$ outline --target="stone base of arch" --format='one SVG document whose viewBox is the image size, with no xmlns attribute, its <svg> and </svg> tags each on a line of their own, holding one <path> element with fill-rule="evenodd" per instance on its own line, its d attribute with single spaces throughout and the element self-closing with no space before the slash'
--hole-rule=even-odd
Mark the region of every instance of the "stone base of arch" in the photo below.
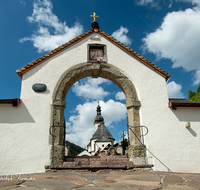
<svg viewBox="0 0 200 190">
<path fill-rule="evenodd" d="M 140 128 L 133 128 L 140 125 L 140 116 L 139 112 L 141 104 L 137 97 L 137 93 L 133 84 L 125 74 L 119 69 L 107 63 L 83 63 L 73 67 L 64 74 L 60 82 L 59 82 L 57 90 L 56 90 L 53 102 L 53 125 L 58 126 L 63 124 L 64 116 L 64 109 L 66 105 L 65 100 L 66 95 L 68 91 L 75 82 L 83 78 L 87 77 L 91 77 L 96 78 L 100 77 L 111 80 L 114 83 L 123 91 L 126 97 L 126 105 L 128 112 L 128 121 L 130 126 L 132 126 L 135 134 L 131 133 L 129 130 L 129 157 L 130 159 L 136 156 L 141 158 L 143 155 L 138 147 L 140 147 L 141 135 Z M 51 161 L 53 158 L 53 165 L 61 165 L 64 161 L 64 145 L 63 139 L 64 139 L 63 129 L 58 127 L 55 128 L 54 149 L 52 145 L 51 157 Z M 137 139 L 135 135 L 137 133 Z"/>
<path fill-rule="evenodd" d="M 55 145 L 53 146 L 52 144 L 51 149 L 51 161 L 54 161 L 50 164 L 55 165 L 62 165 L 65 159 L 65 146 L 63 145 Z"/>
</svg>

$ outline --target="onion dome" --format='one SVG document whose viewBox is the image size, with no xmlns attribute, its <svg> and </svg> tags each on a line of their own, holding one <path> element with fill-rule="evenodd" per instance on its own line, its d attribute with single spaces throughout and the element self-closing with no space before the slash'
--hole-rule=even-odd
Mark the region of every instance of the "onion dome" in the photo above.
<svg viewBox="0 0 200 190">
<path fill-rule="evenodd" d="M 104 122 L 104 119 L 101 115 L 101 108 L 99 104 L 98 104 L 97 108 L 96 112 L 97 110 L 97 116 L 95 118 L 94 122 Z"/>
</svg>

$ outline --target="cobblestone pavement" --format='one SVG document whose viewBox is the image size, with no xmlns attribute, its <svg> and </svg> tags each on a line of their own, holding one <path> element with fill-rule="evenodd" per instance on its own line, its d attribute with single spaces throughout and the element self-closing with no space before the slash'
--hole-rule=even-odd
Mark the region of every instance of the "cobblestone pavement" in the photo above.
<svg viewBox="0 0 200 190">
<path fill-rule="evenodd" d="M 200 174 L 181 173 L 159 172 L 151 171 L 115 170 L 103 170 L 92 172 L 86 170 L 80 171 L 62 171 L 41 173 L 31 174 L 0 176 L 0 190 L 41 190 L 39 189 L 48 190 L 58 190 L 62 189 L 77 190 L 112 190 L 116 189 L 123 190 L 127 189 L 136 190 L 153 190 L 157 189 L 176 190 L 193 190 L 200 189 Z"/>
</svg>

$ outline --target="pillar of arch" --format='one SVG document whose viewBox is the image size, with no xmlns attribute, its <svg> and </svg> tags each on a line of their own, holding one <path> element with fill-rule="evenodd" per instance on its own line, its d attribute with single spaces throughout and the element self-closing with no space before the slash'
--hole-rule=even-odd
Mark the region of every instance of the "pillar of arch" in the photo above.
<svg viewBox="0 0 200 190">
<path fill-rule="evenodd" d="M 64 110 L 66 106 L 65 99 L 68 91 L 76 81 L 86 77 L 91 77 L 96 78 L 100 77 L 111 80 L 114 83 L 124 92 L 126 99 L 126 105 L 128 112 L 128 122 L 130 126 L 140 126 L 140 115 L 139 111 L 141 103 L 138 99 L 137 93 L 135 88 L 133 84 L 128 78 L 121 70 L 114 66 L 107 63 L 84 63 L 77 65 L 66 71 L 57 85 L 57 88 L 54 93 L 53 102 L 53 126 L 59 126 L 63 124 L 64 116 Z M 51 160 L 53 157 L 54 165 L 61 165 L 64 160 L 64 132 L 63 127 L 56 127 L 55 129 L 54 148 L 51 152 Z M 139 157 L 144 156 L 140 153 L 142 153 L 142 149 L 138 140 L 133 133 L 129 129 L 129 157 Z M 132 128 L 135 134 L 140 138 L 141 133 L 140 132 L 140 128 Z"/>
</svg>

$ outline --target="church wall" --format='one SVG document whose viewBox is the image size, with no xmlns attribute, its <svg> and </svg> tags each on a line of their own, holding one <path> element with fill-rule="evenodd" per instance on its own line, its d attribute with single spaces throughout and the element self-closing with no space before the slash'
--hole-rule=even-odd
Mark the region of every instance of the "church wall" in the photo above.
<svg viewBox="0 0 200 190">
<path fill-rule="evenodd" d="M 108 144 L 113 144 L 111 141 L 109 142 L 96 142 L 95 146 L 95 150 L 98 151 L 99 147 L 102 151 Z"/>
<path fill-rule="evenodd" d="M 168 98 L 165 78 L 160 75 L 111 43 L 102 37 L 100 41 L 92 41 L 89 37 L 101 37 L 97 34 L 94 34 L 64 51 L 27 72 L 23 74 L 21 94 L 21 102 L 16 109 L 10 106 L 0 105 L 0 116 L 3 112 L 3 120 L 0 120 L 1 130 L 0 136 L 1 138 L 0 144 L 3 149 L 0 156 L 1 163 L 0 175 L 7 174 L 25 173 L 44 172 L 44 166 L 50 164 L 50 159 L 51 137 L 49 133 L 49 128 L 52 124 L 52 116 L 53 108 L 52 103 L 59 84 L 65 74 L 73 67 L 81 63 L 83 64 L 87 62 L 87 43 L 100 43 L 107 46 L 107 62 L 112 65 L 120 69 L 133 83 L 136 89 L 138 97 L 141 103 L 140 114 L 140 124 L 148 127 L 149 132 L 145 139 L 145 143 L 148 149 L 154 153 L 159 159 L 173 171 L 200 172 L 197 160 L 200 156 L 199 150 L 200 146 L 197 138 L 200 132 L 199 125 L 200 121 L 190 113 L 200 113 L 199 108 L 179 108 L 173 111 L 168 107 Z M 32 90 L 32 85 L 36 83 L 43 83 L 47 85 L 47 91 L 42 93 L 37 93 Z M 149 162 L 153 162 L 155 165 L 154 170 L 167 170 L 154 158 L 149 158 Z M 185 122 L 191 121 L 191 130 L 184 127 Z M 152 157 L 149 153 L 147 157 Z M 91 148 L 94 146 L 91 142 Z"/>
<path fill-rule="evenodd" d="M 93 139 L 91 142 L 91 152 L 92 152 L 96 153 L 94 152 L 95 150 L 95 141 L 98 139 Z"/>
</svg>

